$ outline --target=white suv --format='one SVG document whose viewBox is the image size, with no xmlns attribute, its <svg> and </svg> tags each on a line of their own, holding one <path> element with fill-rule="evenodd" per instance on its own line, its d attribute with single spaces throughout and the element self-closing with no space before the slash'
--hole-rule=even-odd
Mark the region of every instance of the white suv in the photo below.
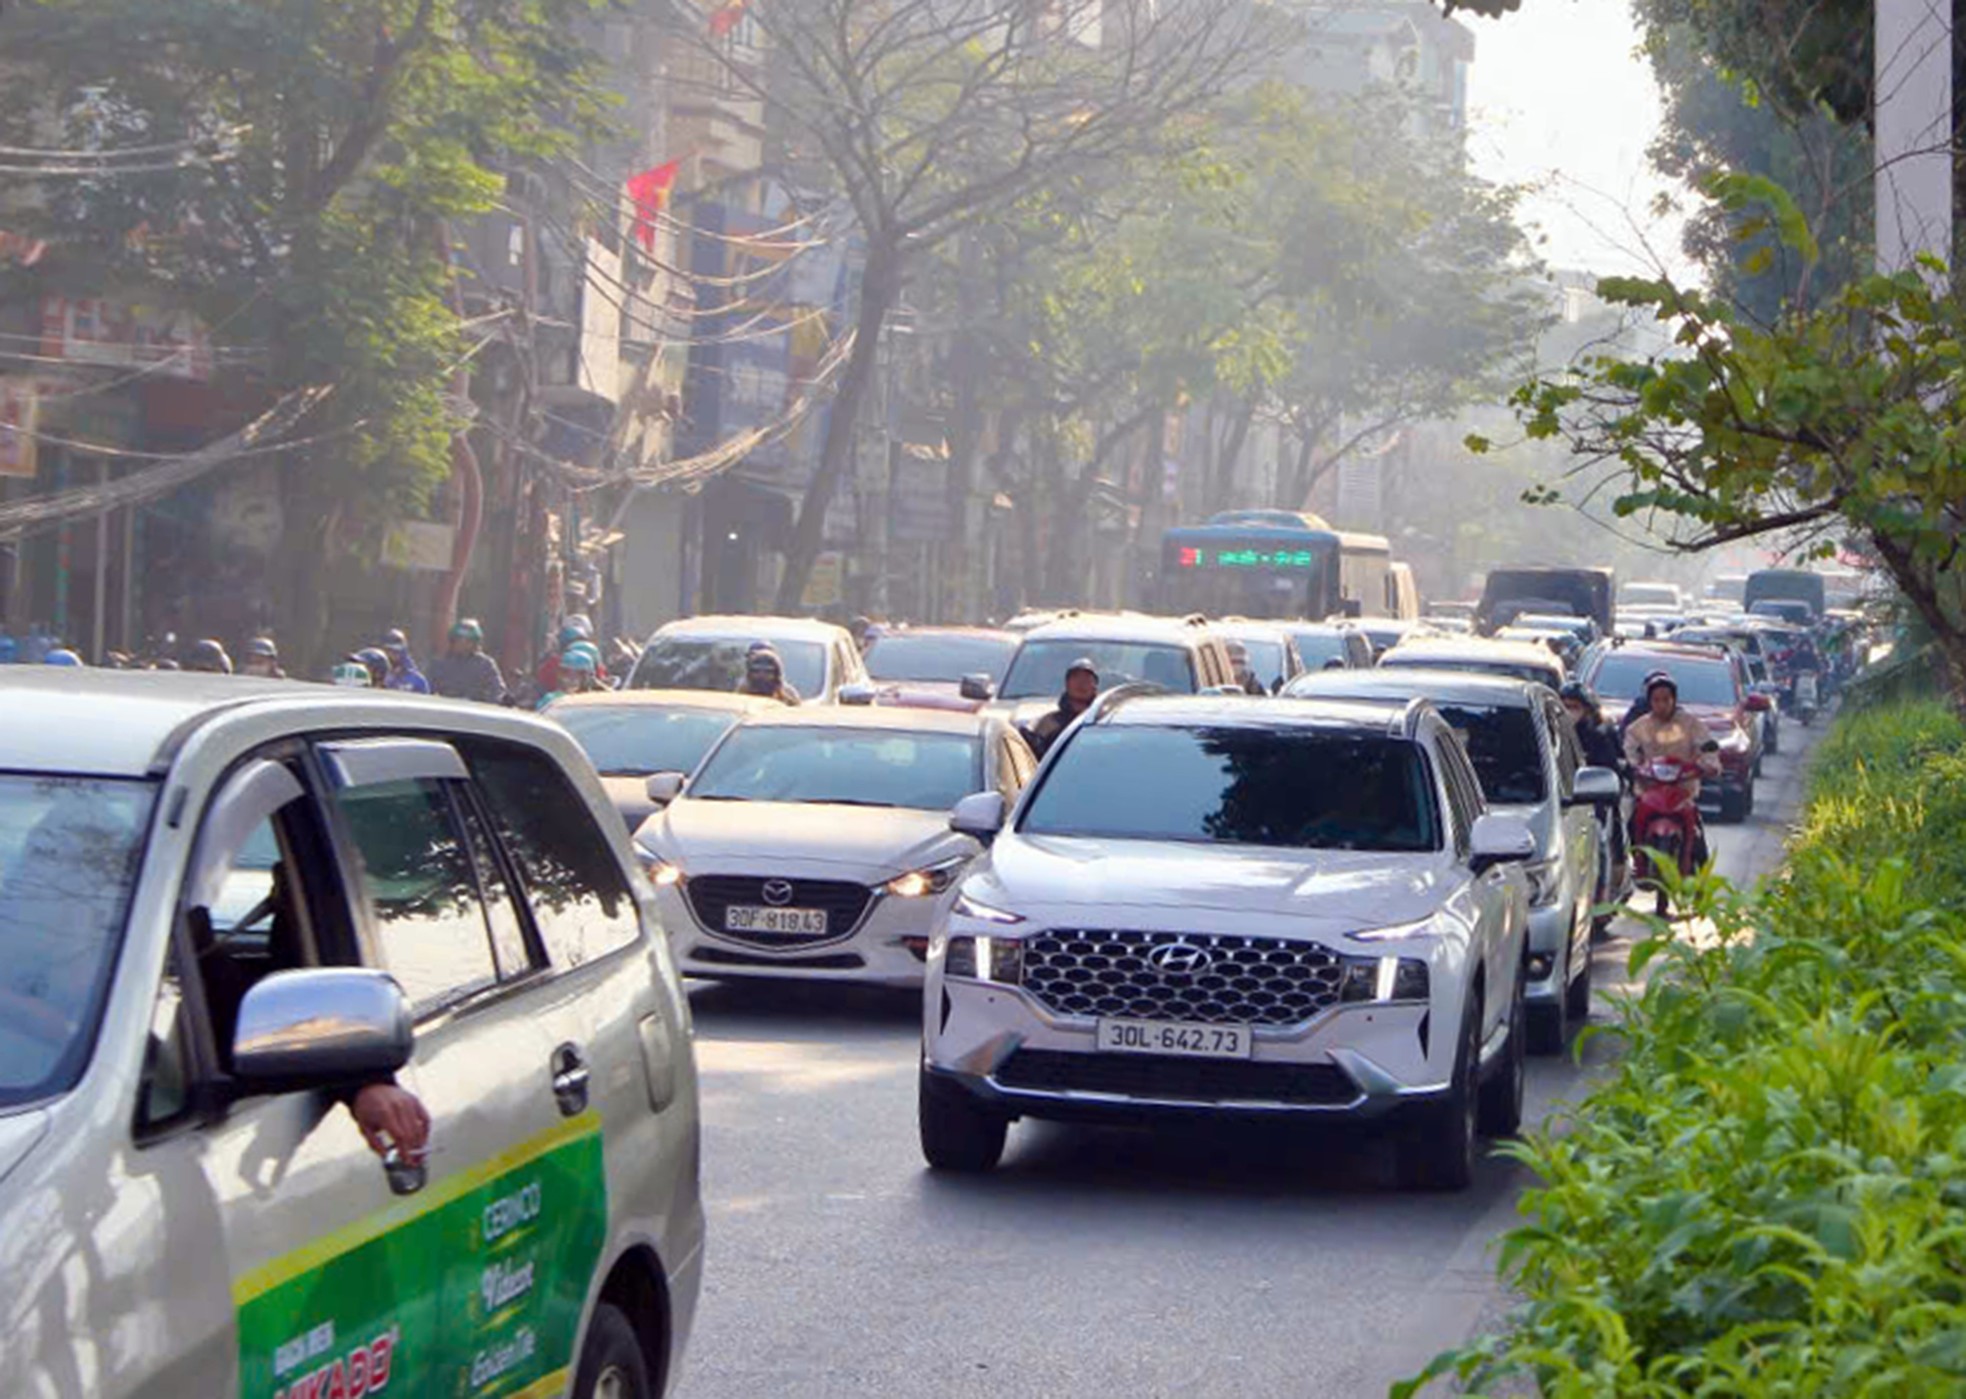
<svg viewBox="0 0 1966 1399">
<path fill-rule="evenodd" d="M 1399 1130 L 1399 1176 L 1409 1186 L 1460 1189 L 1472 1177 L 1477 1133 L 1514 1132 L 1522 1109 L 1527 884 L 1520 867 L 1535 845 L 1520 818 L 1486 812 L 1476 775 L 1455 735 L 1430 705 L 1120 696 L 1099 704 L 1057 745 L 1008 823 L 994 794 L 960 804 L 954 824 L 994 845 L 969 871 L 930 950 L 919 1105 L 922 1150 L 934 1168 L 982 1171 L 997 1163 L 1015 1117 L 1144 1120 L 1198 1116 L 1391 1118 Z"/>
</svg>

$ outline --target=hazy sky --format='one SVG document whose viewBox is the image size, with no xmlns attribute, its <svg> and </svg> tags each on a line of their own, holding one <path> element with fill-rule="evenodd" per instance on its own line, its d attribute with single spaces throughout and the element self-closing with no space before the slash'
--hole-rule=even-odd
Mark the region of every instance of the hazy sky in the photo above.
<svg viewBox="0 0 1966 1399">
<path fill-rule="evenodd" d="M 1654 218 L 1649 205 L 1664 186 L 1644 154 L 1660 123 L 1660 101 L 1647 62 L 1633 54 L 1639 39 L 1626 0 L 1524 0 L 1519 10 L 1498 20 L 1456 15 L 1477 37 L 1469 84 L 1470 149 L 1478 171 L 1490 179 L 1543 186 L 1524 206 L 1525 221 L 1541 228 L 1541 255 L 1552 268 L 1577 268 L 1602 273 L 1654 270 L 1654 254 L 1677 272 L 1686 270 L 1678 246 L 1678 220 Z"/>
</svg>

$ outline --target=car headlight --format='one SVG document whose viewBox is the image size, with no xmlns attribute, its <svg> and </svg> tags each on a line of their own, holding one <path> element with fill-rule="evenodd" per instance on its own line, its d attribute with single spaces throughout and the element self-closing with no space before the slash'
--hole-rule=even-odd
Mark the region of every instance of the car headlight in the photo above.
<svg viewBox="0 0 1966 1399">
<path fill-rule="evenodd" d="M 1393 956 L 1345 956 L 1339 998 L 1346 1003 L 1427 1000 L 1430 994 L 1430 970 L 1425 959 Z"/>
<path fill-rule="evenodd" d="M 1000 925 L 1015 925 L 1025 921 L 1024 916 L 979 902 L 964 892 L 958 896 L 950 910 L 953 916 Z"/>
<path fill-rule="evenodd" d="M 888 894 L 903 898 L 917 898 L 939 894 L 945 891 L 958 876 L 967 863 L 967 858 L 956 858 L 936 865 L 909 871 L 887 882 L 884 888 Z"/>
<path fill-rule="evenodd" d="M 1431 918 L 1412 923 L 1353 931 L 1346 935 L 1352 940 L 1365 942 L 1396 941 L 1430 934 L 1434 930 Z"/>
<path fill-rule="evenodd" d="M 1560 870 L 1560 858 L 1553 858 L 1525 864 L 1523 868 L 1528 881 L 1530 905 L 1539 908 L 1549 907 L 1557 901 Z"/>
<path fill-rule="evenodd" d="M 651 882 L 659 888 L 672 887 L 682 882 L 684 873 L 680 865 L 664 859 L 637 842 L 634 848 Z"/>
<path fill-rule="evenodd" d="M 955 935 L 947 938 L 944 959 L 944 974 L 948 976 L 1014 985 L 1021 983 L 1022 961 L 1022 941 L 1016 938 L 982 935 Z"/>
</svg>

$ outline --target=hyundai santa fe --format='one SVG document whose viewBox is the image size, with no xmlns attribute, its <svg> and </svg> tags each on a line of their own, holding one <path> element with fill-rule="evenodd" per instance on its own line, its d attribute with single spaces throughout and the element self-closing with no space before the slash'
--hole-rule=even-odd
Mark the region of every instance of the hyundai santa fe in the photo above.
<svg viewBox="0 0 1966 1399">
<path fill-rule="evenodd" d="M 999 1161 L 1013 1119 L 1387 1119 L 1397 1132 L 1399 1178 L 1411 1186 L 1458 1189 L 1471 1179 L 1477 1134 L 1515 1131 L 1522 1107 L 1527 883 L 1521 867 L 1536 846 L 1524 821 L 1486 810 L 1477 778 L 1455 733 L 1429 704 L 1114 696 L 1098 703 L 1053 751 L 1009 819 L 995 793 L 960 803 L 952 824 L 991 844 L 961 881 L 930 946 L 919 1101 L 920 1143 L 936 1169 L 987 1170 Z"/>
</svg>

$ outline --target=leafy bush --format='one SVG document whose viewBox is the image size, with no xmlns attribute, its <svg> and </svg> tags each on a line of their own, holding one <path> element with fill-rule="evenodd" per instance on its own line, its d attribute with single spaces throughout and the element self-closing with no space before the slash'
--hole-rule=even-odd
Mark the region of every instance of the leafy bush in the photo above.
<svg viewBox="0 0 1966 1399">
<path fill-rule="evenodd" d="M 1680 892 L 1720 935 L 1695 947 L 1658 926 L 1632 957 L 1651 979 L 1622 1009 L 1623 1059 L 1567 1116 L 1507 1148 L 1541 1177 L 1522 1205 L 1529 1222 L 1506 1238 L 1500 1268 L 1523 1299 L 1506 1333 L 1441 1357 L 1419 1381 L 1453 1372 L 1474 1392 L 1519 1392 L 1527 1378 L 1551 1396 L 1938 1394 L 1966 1389 L 1966 768 L 1966 728 L 1941 705 L 1872 710 L 1843 720 L 1819 749 L 1809 809 L 1786 872 L 1749 895 L 1707 876 Z"/>
</svg>

